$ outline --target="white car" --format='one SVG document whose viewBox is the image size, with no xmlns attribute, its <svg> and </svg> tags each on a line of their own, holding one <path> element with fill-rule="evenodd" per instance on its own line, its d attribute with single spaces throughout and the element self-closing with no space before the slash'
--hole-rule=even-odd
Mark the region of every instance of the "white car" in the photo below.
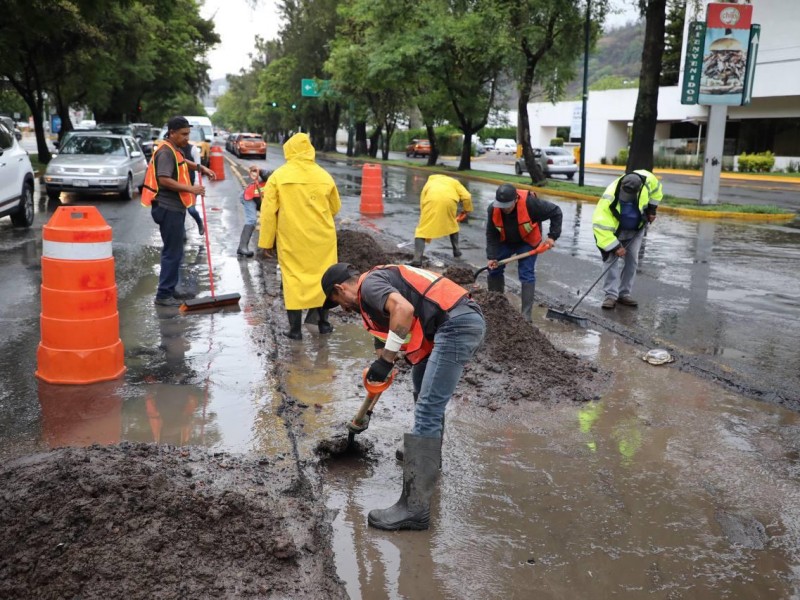
<svg viewBox="0 0 800 600">
<path fill-rule="evenodd" d="M 0 217 L 10 216 L 12 223 L 15 227 L 29 227 L 33 224 L 34 216 L 34 174 L 31 163 L 26 151 L 22 149 L 11 130 L 5 125 L 0 122 Z"/>
<path fill-rule="evenodd" d="M 132 136 L 101 132 L 97 133 L 75 133 L 59 149 L 59 154 L 53 158 L 47 167 L 44 178 L 48 197 L 55 200 L 59 198 L 61 192 L 81 193 L 86 194 L 113 192 L 125 200 L 131 200 L 135 189 L 142 190 L 146 173 L 147 165 L 142 151 Z"/>
<path fill-rule="evenodd" d="M 498 138 L 495 142 L 494 149 L 497 153 L 502 154 L 515 154 L 517 149 L 517 144 L 515 140 L 508 138 Z"/>
</svg>

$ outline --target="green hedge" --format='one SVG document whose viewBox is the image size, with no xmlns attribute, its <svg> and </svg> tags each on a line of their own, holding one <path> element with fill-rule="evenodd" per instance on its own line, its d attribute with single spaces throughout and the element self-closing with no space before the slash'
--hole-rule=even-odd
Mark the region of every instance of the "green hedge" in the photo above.
<svg viewBox="0 0 800 600">
<path fill-rule="evenodd" d="M 750 154 L 744 153 L 740 154 L 738 160 L 738 172 L 752 172 L 761 173 L 770 172 L 774 166 L 775 160 L 774 155 L 769 151 Z"/>
<path fill-rule="evenodd" d="M 563 147 L 564 143 L 564 139 L 560 137 L 555 137 L 550 140 L 550 146 L 553 147 Z"/>
</svg>

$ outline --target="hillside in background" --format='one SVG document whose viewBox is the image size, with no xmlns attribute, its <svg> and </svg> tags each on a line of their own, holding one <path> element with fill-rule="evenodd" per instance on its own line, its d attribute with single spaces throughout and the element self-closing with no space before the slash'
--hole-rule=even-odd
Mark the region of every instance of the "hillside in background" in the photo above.
<svg viewBox="0 0 800 600">
<path fill-rule="evenodd" d="M 599 41 L 589 60 L 589 87 L 593 90 L 613 89 L 633 87 L 638 87 L 638 80 L 641 64 L 641 56 L 644 40 L 645 27 L 643 20 L 607 31 Z M 583 75 L 582 58 L 576 79 L 567 86 L 566 99 L 579 99 L 581 94 Z"/>
</svg>

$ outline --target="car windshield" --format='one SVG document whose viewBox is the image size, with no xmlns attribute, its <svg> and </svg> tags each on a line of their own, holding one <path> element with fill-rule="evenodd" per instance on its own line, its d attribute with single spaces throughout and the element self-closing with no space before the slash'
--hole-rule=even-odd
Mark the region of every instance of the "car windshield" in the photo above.
<svg viewBox="0 0 800 600">
<path fill-rule="evenodd" d="M 547 148 L 545 151 L 547 155 L 568 155 L 572 156 L 570 152 L 562 148 Z"/>
<path fill-rule="evenodd" d="M 61 150 L 61 154 L 84 155 L 104 155 L 125 156 L 126 154 L 122 140 L 118 138 L 95 136 L 73 136 Z"/>
<path fill-rule="evenodd" d="M 133 135 L 133 131 L 130 126 L 126 125 L 118 125 L 100 124 L 98 128 L 115 134 L 122 135 Z"/>
<path fill-rule="evenodd" d="M 133 126 L 132 128 L 134 137 L 140 137 L 144 139 L 149 139 L 151 132 L 151 128 L 147 126 Z"/>
<path fill-rule="evenodd" d="M 211 128 L 209 127 L 205 127 L 199 126 L 201 127 L 197 127 L 202 133 L 205 139 L 210 139 L 213 137 L 213 133 Z"/>
<path fill-rule="evenodd" d="M 202 129 L 194 127 L 190 129 L 190 135 L 189 137 L 190 141 L 198 142 L 202 142 L 206 141 L 205 137 L 204 137 Z"/>
</svg>

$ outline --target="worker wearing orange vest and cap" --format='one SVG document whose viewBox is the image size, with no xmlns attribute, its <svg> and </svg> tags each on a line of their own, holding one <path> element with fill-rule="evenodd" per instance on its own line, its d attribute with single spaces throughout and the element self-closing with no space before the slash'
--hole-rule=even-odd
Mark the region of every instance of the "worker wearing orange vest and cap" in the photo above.
<svg viewBox="0 0 800 600">
<path fill-rule="evenodd" d="M 367 371 L 366 380 L 373 382 L 385 382 L 389 377 L 400 351 L 412 365 L 412 379 L 416 400 L 413 432 L 404 436 L 402 495 L 398 502 L 389 508 L 369 511 L 368 525 L 385 530 L 410 529 L 428 529 L 430 519 L 430 499 L 434 491 L 441 462 L 441 443 L 445 410 L 467 363 L 474 355 L 485 335 L 485 322 L 480 308 L 465 289 L 437 273 L 406 265 L 382 265 L 362 274 L 348 263 L 337 263 L 327 269 L 320 282 L 326 300 L 323 306 L 326 310 L 339 305 L 347 311 L 360 312 L 365 328 L 375 337 L 379 355 Z"/>
<path fill-rule="evenodd" d="M 158 287 L 155 299 L 155 305 L 177 307 L 190 295 L 176 292 L 182 259 L 186 209 L 194 204 L 196 195 L 206 194 L 203 185 L 192 185 L 188 170 L 198 170 L 211 179 L 215 177 L 214 172 L 203 166 L 187 160 L 180 149 L 188 143 L 191 126 L 186 118 L 177 115 L 169 120 L 165 140 L 154 152 L 147 170 L 140 203 L 151 208 L 151 216 L 159 226 L 163 244 Z"/>
<path fill-rule="evenodd" d="M 552 248 L 561 233 L 562 211 L 556 204 L 539 199 L 534 193 L 523 190 L 517 190 L 512 184 L 502 184 L 497 188 L 495 201 L 489 205 L 487 219 L 486 240 L 487 244 L 486 253 L 489 269 L 487 282 L 489 291 L 505 292 L 504 265 L 499 265 L 498 261 L 529 251 L 542 244 Z M 530 322 L 535 292 L 535 267 L 537 255 L 533 255 L 518 261 L 518 270 L 521 287 L 521 312 L 525 320 Z M 549 220 L 548 238 L 542 239 L 541 222 Z"/>
</svg>

